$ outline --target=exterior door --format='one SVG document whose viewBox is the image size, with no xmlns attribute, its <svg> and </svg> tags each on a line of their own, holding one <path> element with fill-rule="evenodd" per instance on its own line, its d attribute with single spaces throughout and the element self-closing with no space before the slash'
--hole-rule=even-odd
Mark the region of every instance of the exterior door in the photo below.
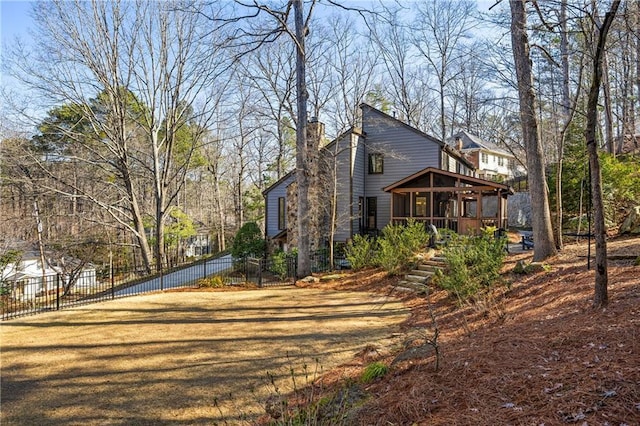
<svg viewBox="0 0 640 426">
<path fill-rule="evenodd" d="M 358 204 L 358 210 L 359 226 L 358 233 L 363 234 L 365 230 L 365 215 L 364 211 L 365 207 L 365 202 L 364 197 L 359 197 Z"/>
<path fill-rule="evenodd" d="M 366 210 L 367 208 L 366 226 L 367 230 L 377 230 L 377 197 L 367 197 L 367 203 Z"/>
</svg>

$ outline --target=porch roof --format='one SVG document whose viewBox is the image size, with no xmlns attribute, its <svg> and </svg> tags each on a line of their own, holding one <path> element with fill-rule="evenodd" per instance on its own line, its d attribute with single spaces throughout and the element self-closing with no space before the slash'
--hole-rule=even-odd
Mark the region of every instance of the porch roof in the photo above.
<svg viewBox="0 0 640 426">
<path fill-rule="evenodd" d="M 411 188 L 411 182 L 429 174 L 433 174 L 450 177 L 454 178 L 465 184 L 471 185 L 471 187 L 476 186 L 488 187 L 505 191 L 510 194 L 513 194 L 513 190 L 508 185 L 475 177 L 455 173 L 432 167 L 428 167 L 383 188 L 384 192 L 391 192 L 395 189 L 403 187 L 404 188 Z M 471 189 L 470 187 L 465 187 L 461 186 L 458 190 L 463 191 Z"/>
</svg>

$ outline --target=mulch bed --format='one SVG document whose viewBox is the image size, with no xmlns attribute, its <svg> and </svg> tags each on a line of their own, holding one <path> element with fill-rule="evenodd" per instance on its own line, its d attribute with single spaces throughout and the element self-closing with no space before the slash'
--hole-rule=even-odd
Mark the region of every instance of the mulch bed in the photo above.
<svg viewBox="0 0 640 426">
<path fill-rule="evenodd" d="M 356 381 L 367 363 L 378 360 L 394 366 L 384 378 L 364 387 L 371 397 L 359 411 L 356 423 L 369 425 L 414 424 L 444 425 L 547 424 L 640 424 L 640 266 L 634 266 L 633 255 L 640 256 L 640 238 L 613 238 L 608 243 L 609 305 L 602 309 L 593 308 L 594 272 L 586 268 L 587 242 L 567 245 L 561 253 L 546 262 L 552 267 L 551 271 L 528 275 L 515 275 L 510 272 L 518 260 L 531 261 L 532 252 L 509 255 L 505 264 L 503 276 L 508 286 L 500 286 L 491 294 L 474 304 L 458 307 L 443 291 L 434 290 L 427 300 L 414 294 L 400 293 L 393 286 L 398 278 L 390 278 L 380 271 L 364 271 L 353 274 L 348 279 L 314 285 L 328 288 L 381 292 L 400 296 L 412 310 L 412 316 L 403 326 L 411 345 L 406 350 L 415 350 L 415 335 L 433 337 L 434 324 L 429 313 L 433 309 L 439 332 L 438 342 L 442 357 L 439 370 L 435 371 L 435 351 L 424 350 L 419 357 L 409 356 L 397 363 L 398 352 L 372 347 L 353 360 L 323 377 L 323 386 L 336 389 L 343 385 L 346 377 Z"/>
</svg>

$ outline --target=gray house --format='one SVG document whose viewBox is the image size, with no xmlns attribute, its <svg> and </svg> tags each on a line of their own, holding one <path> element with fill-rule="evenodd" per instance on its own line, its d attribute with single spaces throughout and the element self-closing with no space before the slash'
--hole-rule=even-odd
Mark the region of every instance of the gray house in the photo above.
<svg viewBox="0 0 640 426">
<path fill-rule="evenodd" d="M 314 184 L 321 186 L 322 199 L 316 202 L 324 211 L 317 214 L 318 235 L 312 236 L 319 246 L 326 242 L 330 223 L 335 223 L 334 242 L 346 242 L 355 234 L 376 234 L 389 223 L 400 223 L 410 218 L 440 227 L 447 227 L 459 232 L 470 232 L 484 225 L 506 226 L 506 204 L 507 186 L 474 177 L 474 167 L 459 151 L 443 142 L 367 104 L 361 104 L 362 127 L 350 129 L 320 150 L 319 162 L 323 178 Z M 291 199 L 295 197 L 295 170 L 286 175 L 264 191 L 266 203 L 266 238 L 281 248 L 295 245 L 295 206 Z M 457 228 L 463 216 L 467 219 L 465 229 Z M 475 219 L 477 223 L 471 224 L 470 219 Z"/>
</svg>

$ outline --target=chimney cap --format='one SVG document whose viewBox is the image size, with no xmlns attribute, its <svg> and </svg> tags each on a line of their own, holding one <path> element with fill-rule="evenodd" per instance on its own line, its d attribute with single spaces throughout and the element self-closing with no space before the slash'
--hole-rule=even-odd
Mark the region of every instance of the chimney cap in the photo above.
<svg viewBox="0 0 640 426">
<path fill-rule="evenodd" d="M 314 123 L 318 122 L 318 117 L 316 116 L 311 116 L 309 120 L 310 123 Z"/>
</svg>

